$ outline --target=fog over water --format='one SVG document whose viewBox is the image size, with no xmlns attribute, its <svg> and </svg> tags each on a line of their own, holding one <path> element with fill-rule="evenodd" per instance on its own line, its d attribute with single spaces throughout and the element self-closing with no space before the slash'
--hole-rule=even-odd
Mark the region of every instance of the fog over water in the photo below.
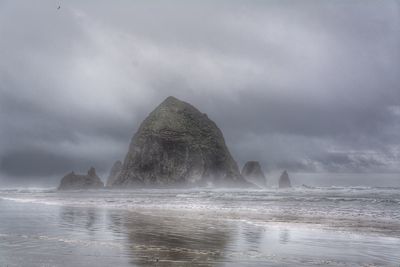
<svg viewBox="0 0 400 267">
<path fill-rule="evenodd" d="M 318 184 L 332 185 L 345 183 L 337 177 L 349 176 L 348 185 L 368 185 L 364 173 L 376 173 L 373 185 L 399 186 L 399 179 L 393 178 L 400 172 L 400 49 L 400 5 L 398 0 L 302 1 L 155 1 L 62 1 L 44 0 L 39 2 L 0 0 L 0 187 L 25 184 L 54 186 L 64 174 L 72 170 L 85 173 L 92 164 L 104 178 L 114 161 L 124 157 L 131 137 L 147 114 L 167 96 L 173 95 L 194 105 L 216 122 L 223 132 L 230 150 L 240 167 L 248 160 L 258 160 L 271 176 L 285 169 L 299 179 L 298 183 L 308 183 L 307 179 L 321 173 Z"/>
</svg>

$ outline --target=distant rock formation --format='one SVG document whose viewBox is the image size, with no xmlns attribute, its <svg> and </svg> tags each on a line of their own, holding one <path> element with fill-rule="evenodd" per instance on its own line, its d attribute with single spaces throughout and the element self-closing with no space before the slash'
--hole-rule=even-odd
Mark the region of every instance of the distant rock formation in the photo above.
<svg viewBox="0 0 400 267">
<path fill-rule="evenodd" d="M 286 170 L 285 170 L 280 177 L 279 182 L 279 188 L 289 188 L 291 187 L 291 183 L 289 177 L 289 176 Z"/>
<path fill-rule="evenodd" d="M 204 114 L 191 105 L 172 97 L 168 97 L 143 121 L 133 138 L 123 164 L 121 172 L 116 180 L 112 183 L 112 187 L 147 186 L 151 187 L 180 186 L 240 186 L 249 185 L 243 178 L 225 143 L 222 133 L 215 123 Z"/>
<path fill-rule="evenodd" d="M 265 187 L 267 182 L 266 178 L 258 161 L 250 161 L 246 162 L 242 170 L 242 176 L 248 181 L 260 187 Z"/>
<path fill-rule="evenodd" d="M 94 189 L 99 189 L 104 187 L 104 185 L 100 178 L 97 175 L 95 170 L 92 166 L 88 171 L 87 175 L 82 175 L 76 174 L 72 172 L 63 177 L 58 188 L 58 190 L 73 190 Z"/>
<path fill-rule="evenodd" d="M 118 161 L 115 162 L 110 171 L 109 177 L 108 177 L 106 185 L 109 186 L 111 186 L 117 178 L 120 173 L 122 169 L 122 162 L 118 160 Z"/>
</svg>

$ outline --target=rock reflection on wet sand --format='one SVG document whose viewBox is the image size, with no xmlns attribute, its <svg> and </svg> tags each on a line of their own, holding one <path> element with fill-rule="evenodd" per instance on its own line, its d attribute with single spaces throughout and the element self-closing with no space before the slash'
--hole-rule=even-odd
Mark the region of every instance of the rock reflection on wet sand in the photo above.
<svg viewBox="0 0 400 267">
<path fill-rule="evenodd" d="M 162 266 L 167 264 L 182 265 L 187 266 L 187 263 L 198 264 L 218 265 L 219 262 L 224 262 L 224 252 L 235 233 L 236 229 L 232 225 L 219 221 L 206 220 L 198 221 L 194 219 L 183 218 L 161 217 L 136 213 L 122 214 L 118 212 L 110 212 L 110 218 L 117 226 L 113 229 L 118 233 L 126 233 L 127 237 L 129 253 L 132 259 L 132 263 L 139 266 L 148 266 L 150 262 Z"/>
</svg>

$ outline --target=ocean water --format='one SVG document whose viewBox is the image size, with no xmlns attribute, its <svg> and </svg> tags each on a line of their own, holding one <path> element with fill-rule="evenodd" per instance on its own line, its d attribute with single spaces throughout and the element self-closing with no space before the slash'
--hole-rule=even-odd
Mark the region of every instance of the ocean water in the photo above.
<svg viewBox="0 0 400 267">
<path fill-rule="evenodd" d="M 110 190 L 59 192 L 49 189 L 0 189 L 0 266 L 400 266 L 400 188 L 340 187 L 298 188 L 286 190 L 271 189 L 263 190 L 143 190 L 121 191 Z"/>
</svg>

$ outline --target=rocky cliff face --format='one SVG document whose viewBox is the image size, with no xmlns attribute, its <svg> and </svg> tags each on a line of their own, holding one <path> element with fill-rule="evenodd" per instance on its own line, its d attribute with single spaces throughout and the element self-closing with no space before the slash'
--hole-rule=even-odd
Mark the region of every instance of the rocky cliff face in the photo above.
<svg viewBox="0 0 400 267">
<path fill-rule="evenodd" d="M 179 100 L 173 97 L 168 97 L 143 121 L 132 140 L 120 174 L 112 185 L 116 187 L 139 186 L 204 186 L 210 185 L 221 186 L 225 185 L 232 186 L 242 186 L 247 184 L 240 174 L 236 163 L 229 152 L 224 140 L 222 133 L 214 122 L 190 104 Z"/>
<path fill-rule="evenodd" d="M 109 177 L 108 177 L 106 185 L 109 186 L 111 186 L 117 178 L 120 173 L 122 169 L 122 162 L 118 160 L 118 161 L 115 162 L 110 171 Z"/>
<path fill-rule="evenodd" d="M 95 189 L 99 189 L 104 187 L 104 185 L 100 178 L 97 175 L 95 170 L 92 166 L 88 171 L 87 175 L 82 175 L 76 174 L 72 172 L 63 177 L 58 188 L 58 190 L 74 190 Z"/>
<path fill-rule="evenodd" d="M 279 188 L 289 188 L 291 187 L 291 183 L 289 177 L 289 176 L 286 170 L 285 170 L 280 177 L 279 182 Z"/>
<path fill-rule="evenodd" d="M 241 173 L 244 178 L 248 181 L 260 187 L 265 187 L 267 182 L 266 178 L 258 161 L 248 161 L 244 166 Z"/>
</svg>

